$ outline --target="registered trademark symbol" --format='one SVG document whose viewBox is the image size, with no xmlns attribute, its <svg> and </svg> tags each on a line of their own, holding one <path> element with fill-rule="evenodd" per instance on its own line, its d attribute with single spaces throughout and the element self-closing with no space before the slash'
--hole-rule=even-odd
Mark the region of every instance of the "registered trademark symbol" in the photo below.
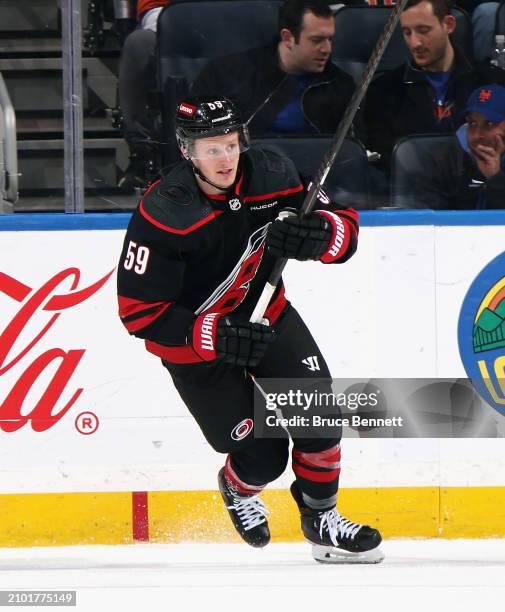
<svg viewBox="0 0 505 612">
<path fill-rule="evenodd" d="M 89 435 L 95 433 L 98 428 L 99 424 L 99 420 L 97 416 L 93 413 L 88 411 L 89 412 L 83 412 L 78 415 L 75 420 L 75 426 L 78 432 L 84 435 Z"/>
</svg>

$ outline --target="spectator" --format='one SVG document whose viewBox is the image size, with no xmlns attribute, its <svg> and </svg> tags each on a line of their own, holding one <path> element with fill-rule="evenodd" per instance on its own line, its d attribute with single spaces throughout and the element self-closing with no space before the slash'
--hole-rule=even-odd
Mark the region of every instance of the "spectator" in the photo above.
<svg viewBox="0 0 505 612">
<path fill-rule="evenodd" d="M 332 42 L 335 30 L 332 10 L 326 0 L 287 0 L 280 11 L 277 41 L 270 46 L 258 48 L 216 59 L 208 63 L 193 84 L 192 91 L 203 96 L 218 91 L 235 101 L 248 121 L 250 132 L 256 134 L 333 133 L 354 90 L 354 80 L 330 61 Z"/>
<path fill-rule="evenodd" d="M 157 85 L 155 56 L 157 19 L 163 8 L 171 0 L 139 0 L 137 8 L 137 29 L 127 37 L 122 50 L 119 69 L 119 98 L 124 124 L 124 135 L 130 150 L 130 163 L 118 185 L 127 191 L 135 187 L 145 187 L 156 174 L 159 164 L 159 139 L 156 124 L 148 109 L 148 92 L 155 90 Z"/>
<path fill-rule="evenodd" d="M 471 17 L 473 37 L 473 59 L 479 62 L 488 59 L 494 46 L 495 24 L 497 11 L 499 6 L 499 2 L 495 1 L 490 2 L 478 0 L 457 0 L 456 4 L 458 8 L 464 9 Z M 350 5 L 388 6 L 392 6 L 396 3 L 395 0 L 350 0 L 340 4 L 341 7 L 345 4 Z"/>
<path fill-rule="evenodd" d="M 437 132 L 455 132 L 464 120 L 464 109 L 470 92 L 481 84 L 495 82 L 505 84 L 505 72 L 488 65 L 474 65 L 464 54 L 462 50 L 452 44 L 450 37 L 456 26 L 456 21 L 450 12 L 449 0 L 410 0 L 401 16 L 401 23 L 404 39 L 412 57 L 410 62 L 386 73 L 373 82 L 366 99 L 364 115 L 367 148 L 381 154 L 380 167 L 388 171 L 391 152 L 397 139 L 411 134 Z"/>
<path fill-rule="evenodd" d="M 490 84 L 477 88 L 470 96 L 465 113 L 467 122 L 458 129 L 455 138 L 449 140 L 446 145 L 431 151 L 422 158 L 417 166 L 419 169 L 411 181 L 416 206 L 423 208 L 446 209 L 505 209 L 505 86 Z"/>
</svg>

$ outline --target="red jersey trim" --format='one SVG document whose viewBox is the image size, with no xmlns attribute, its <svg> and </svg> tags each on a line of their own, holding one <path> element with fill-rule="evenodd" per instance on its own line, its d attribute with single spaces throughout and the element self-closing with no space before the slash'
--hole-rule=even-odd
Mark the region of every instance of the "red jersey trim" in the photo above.
<svg viewBox="0 0 505 612">
<path fill-rule="evenodd" d="M 152 323 L 163 314 L 172 303 L 164 301 L 148 303 L 118 295 L 119 311 L 119 315 L 123 324 L 129 333 L 134 333 L 146 327 Z M 146 315 L 137 317 L 130 321 L 124 320 L 133 315 L 142 314 L 143 311 L 146 311 Z M 151 312 L 147 312 L 154 308 L 155 310 Z"/>
<path fill-rule="evenodd" d="M 127 317 L 141 312 L 146 309 L 161 306 L 168 303 L 166 301 L 152 302 L 144 302 L 133 298 L 129 298 L 118 294 L 119 314 L 121 318 Z"/>
<path fill-rule="evenodd" d="M 215 218 L 219 215 L 224 213 L 222 212 L 224 211 L 216 210 L 209 215 L 203 219 L 185 229 L 181 230 L 176 229 L 165 225 L 157 221 L 146 212 L 143 205 L 143 201 L 141 201 L 139 207 L 140 212 L 145 219 L 155 226 L 164 231 L 180 235 L 184 235 L 188 234 L 202 226 Z"/>
<path fill-rule="evenodd" d="M 292 194 L 297 193 L 303 190 L 303 185 L 301 184 L 295 187 L 283 190 L 266 194 L 262 194 L 254 196 L 247 196 L 243 198 L 244 203 L 250 202 L 254 202 L 263 200 L 279 196 Z"/>
<path fill-rule="evenodd" d="M 234 189 L 235 195 L 239 196 L 239 194 L 244 179 L 244 175 L 239 169 L 237 174 L 238 178 Z M 228 196 L 224 194 L 213 194 L 204 192 L 206 196 L 210 199 L 220 201 L 226 201 L 228 198 Z"/>
</svg>

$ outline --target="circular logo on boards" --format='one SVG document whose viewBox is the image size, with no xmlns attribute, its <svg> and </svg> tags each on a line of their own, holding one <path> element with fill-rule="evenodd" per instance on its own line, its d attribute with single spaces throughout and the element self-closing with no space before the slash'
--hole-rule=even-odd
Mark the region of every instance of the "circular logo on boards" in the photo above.
<svg viewBox="0 0 505 612">
<path fill-rule="evenodd" d="M 473 281 L 464 299 L 458 322 L 458 336 L 459 352 L 467 374 L 479 395 L 493 408 L 505 417 L 505 251 L 487 264 Z"/>
</svg>

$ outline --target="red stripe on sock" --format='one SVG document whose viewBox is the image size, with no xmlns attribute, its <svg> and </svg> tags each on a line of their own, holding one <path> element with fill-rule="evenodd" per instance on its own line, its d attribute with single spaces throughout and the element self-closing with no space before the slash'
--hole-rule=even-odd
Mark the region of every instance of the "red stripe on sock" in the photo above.
<svg viewBox="0 0 505 612">
<path fill-rule="evenodd" d="M 308 453 L 301 452 L 293 448 L 293 460 L 306 465 L 320 468 L 333 469 L 340 468 L 340 458 L 341 460 L 340 443 L 328 449 L 323 451 Z"/>
<path fill-rule="evenodd" d="M 338 478 L 340 474 L 340 468 L 334 470 L 323 472 L 318 472 L 310 470 L 293 463 L 293 470 L 296 476 L 303 478 L 312 482 L 330 482 Z"/>
<path fill-rule="evenodd" d="M 237 491 L 239 493 L 243 495 L 252 495 L 260 493 L 264 489 L 266 485 L 259 486 L 257 485 L 250 485 L 242 481 L 238 476 L 231 466 L 231 462 L 230 455 L 228 455 L 225 463 L 224 476 L 228 481 Z"/>
</svg>

